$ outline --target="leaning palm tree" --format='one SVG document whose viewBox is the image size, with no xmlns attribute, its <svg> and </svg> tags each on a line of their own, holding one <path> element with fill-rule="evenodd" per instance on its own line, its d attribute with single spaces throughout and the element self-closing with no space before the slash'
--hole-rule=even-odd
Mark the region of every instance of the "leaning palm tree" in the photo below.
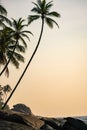
<svg viewBox="0 0 87 130">
<path fill-rule="evenodd" d="M 37 0 L 37 3 L 31 2 L 36 6 L 30 11 L 37 13 L 37 15 L 29 15 L 28 20 L 28 24 L 32 23 L 33 21 L 38 19 L 41 18 L 42 25 L 41 26 L 41 30 L 37 45 L 36 45 L 35 49 L 32 54 L 30 59 L 29 59 L 28 63 L 25 68 L 22 74 L 14 88 L 7 100 L 2 108 L 3 109 L 4 109 L 11 97 L 19 84 L 24 75 L 32 60 L 34 56 L 35 55 L 40 43 L 42 37 L 44 25 L 44 21 L 46 21 L 46 23 L 50 26 L 48 27 L 53 28 L 53 24 L 56 24 L 59 29 L 59 26 L 56 21 L 55 21 L 50 17 L 60 17 L 60 14 L 54 11 L 50 12 L 49 13 L 51 6 L 52 8 L 53 4 L 52 2 L 54 1 L 51 1 L 47 3 L 46 0 Z"/>
<path fill-rule="evenodd" d="M 26 39 L 30 40 L 28 35 L 26 34 L 32 34 L 30 31 L 24 30 L 24 27 L 28 26 L 25 24 L 24 23 L 25 20 L 21 18 L 19 18 L 17 22 L 15 19 L 11 19 L 13 20 L 12 25 L 13 28 L 10 28 L 11 34 L 11 38 L 15 40 L 15 42 L 13 50 L 9 58 L 9 59 L 6 64 L 2 71 L 1 70 L 0 77 L 6 69 L 8 65 L 12 59 L 15 60 L 12 58 L 14 54 L 16 54 L 15 50 L 17 46 L 18 46 L 20 41 L 22 42 L 25 47 L 27 47 L 27 44 L 24 38 L 28 38 Z"/>
</svg>

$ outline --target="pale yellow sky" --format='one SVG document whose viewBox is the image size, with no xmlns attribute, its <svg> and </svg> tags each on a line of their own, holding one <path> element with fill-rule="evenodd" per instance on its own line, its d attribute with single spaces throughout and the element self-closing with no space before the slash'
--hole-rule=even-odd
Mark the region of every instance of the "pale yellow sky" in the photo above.
<svg viewBox="0 0 87 130">
<path fill-rule="evenodd" d="M 87 16 L 85 15 L 87 12 L 87 1 L 85 0 L 60 0 L 54 0 L 54 5 L 53 10 L 54 10 L 58 11 L 61 15 L 61 19 L 57 20 L 60 26 L 60 27 L 59 31 L 55 26 L 52 31 L 45 24 L 44 32 L 40 46 L 37 53 L 25 75 L 17 89 L 9 103 L 9 104 L 12 108 L 12 105 L 19 103 L 23 103 L 30 107 L 31 108 L 33 113 L 37 115 L 48 116 L 74 116 L 87 115 L 87 106 L 86 102 L 87 98 L 87 46 Z M 40 30 L 40 23 L 36 22 L 29 27 L 29 29 L 34 33 L 34 37 L 35 38 L 31 37 L 31 42 L 25 56 L 26 60 L 25 64 L 21 65 L 19 70 L 15 70 L 15 68 L 10 65 L 9 64 L 10 72 L 10 76 L 8 80 L 4 75 L 0 78 L 0 83 L 4 85 L 5 84 L 11 84 L 12 88 L 14 87 L 24 68 L 27 63 L 29 56 L 31 55 L 36 43 L 37 43 L 38 38 Z M 27 0 L 23 1 L 23 0 L 16 1 L 18 0 L 3 0 L 3 3 L 7 9 L 9 17 L 13 17 L 18 18 L 22 16 L 22 17 L 26 18 L 29 13 L 31 8 L 32 8 L 32 4 L 31 1 Z M 34 0 L 35 3 L 36 0 Z"/>
</svg>

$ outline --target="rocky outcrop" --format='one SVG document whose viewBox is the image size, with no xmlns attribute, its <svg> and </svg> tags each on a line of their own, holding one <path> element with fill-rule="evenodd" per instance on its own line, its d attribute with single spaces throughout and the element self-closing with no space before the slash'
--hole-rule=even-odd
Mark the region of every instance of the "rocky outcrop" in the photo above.
<svg viewBox="0 0 87 130">
<path fill-rule="evenodd" d="M 35 129 L 30 126 L 25 125 L 18 123 L 4 120 L 0 120 L 0 130 L 37 130 Z"/>
<path fill-rule="evenodd" d="M 41 120 L 43 120 L 45 122 L 44 126 L 41 127 L 42 130 L 87 130 L 87 125 L 82 121 L 78 119 L 69 117 L 65 118 L 57 118 L 59 119 L 55 118 L 46 118 L 42 117 Z"/>
<path fill-rule="evenodd" d="M 43 130 L 60 130 L 61 128 L 61 124 L 63 123 L 63 119 L 61 118 L 62 119 L 51 118 L 41 117 L 40 120 L 44 121 L 45 124 L 40 128 Z"/>
<path fill-rule="evenodd" d="M 42 117 L 36 116 L 31 112 L 30 108 L 29 108 L 22 104 L 17 104 L 17 106 L 13 108 L 15 109 L 9 110 L 0 110 L 0 130 L 87 130 L 87 125 L 82 121 L 78 119 L 69 117 L 65 118 L 52 118 Z"/>
<path fill-rule="evenodd" d="M 11 111 L 0 111 L 0 128 L 2 127 L 3 129 L 1 129 L 0 130 L 4 130 L 4 129 L 3 127 L 7 127 L 5 129 L 7 130 L 29 130 L 27 129 L 32 130 L 40 130 L 38 129 L 44 125 L 44 121 L 40 120 L 35 116 L 34 115 L 30 115 L 18 112 L 13 111 L 9 110 Z M 13 128 L 15 129 L 10 129 L 10 127 Z M 3 126 L 2 126 L 2 122 L 3 122 Z M 18 128 L 19 126 L 19 129 Z"/>
<path fill-rule="evenodd" d="M 25 105 L 20 103 L 21 104 L 18 104 L 14 105 L 12 109 L 11 110 L 19 112 L 26 114 L 30 114 L 28 115 L 32 114 L 31 109 Z"/>
</svg>

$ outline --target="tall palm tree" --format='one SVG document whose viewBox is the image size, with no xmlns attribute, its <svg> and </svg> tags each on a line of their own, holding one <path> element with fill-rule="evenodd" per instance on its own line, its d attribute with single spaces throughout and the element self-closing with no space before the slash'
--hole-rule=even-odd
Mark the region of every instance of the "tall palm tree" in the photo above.
<svg viewBox="0 0 87 130">
<path fill-rule="evenodd" d="M 19 18 L 17 22 L 15 19 L 11 19 L 13 20 L 12 25 L 13 28 L 10 28 L 11 34 L 11 38 L 15 40 L 15 42 L 14 46 L 13 51 L 12 51 L 8 61 L 7 62 L 5 66 L 1 72 L 0 75 L 1 76 L 6 69 L 11 60 L 14 60 L 13 57 L 14 54 L 16 54 L 15 50 L 17 46 L 18 46 L 20 41 L 24 44 L 25 47 L 27 47 L 27 44 L 24 38 L 28 38 L 26 39 L 30 40 L 28 35 L 26 34 L 32 34 L 30 31 L 24 30 L 24 27 L 28 26 L 25 24 L 24 23 L 25 20 L 21 18 Z"/>
<path fill-rule="evenodd" d="M 37 0 L 37 3 L 31 2 L 33 3 L 35 7 L 32 7 L 34 8 L 30 11 L 37 13 L 37 15 L 29 15 L 28 20 L 28 24 L 29 24 L 35 20 L 39 19 L 40 17 L 42 22 L 41 29 L 41 30 L 37 45 L 36 45 L 35 49 L 32 54 L 31 58 L 29 59 L 28 63 L 25 68 L 22 74 L 14 88 L 7 100 L 2 108 L 3 110 L 10 99 L 16 89 L 24 75 L 32 60 L 39 46 L 43 32 L 44 25 L 44 21 L 46 21 L 46 23 L 50 26 L 48 27 L 53 28 L 53 24 L 56 24 L 58 28 L 59 28 L 59 27 L 56 21 L 55 21 L 50 17 L 60 17 L 60 14 L 54 11 L 50 12 L 49 13 L 51 6 L 52 8 L 53 4 L 52 2 L 54 1 L 51 1 L 47 3 L 46 0 Z"/>
</svg>

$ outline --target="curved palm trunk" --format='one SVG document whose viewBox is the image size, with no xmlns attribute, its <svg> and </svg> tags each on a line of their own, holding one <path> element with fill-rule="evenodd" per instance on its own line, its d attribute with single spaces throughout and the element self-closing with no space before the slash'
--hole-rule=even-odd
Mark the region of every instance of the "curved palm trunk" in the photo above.
<svg viewBox="0 0 87 130">
<path fill-rule="evenodd" d="M 30 64 L 34 56 L 35 55 L 40 43 L 42 37 L 44 25 L 44 18 L 42 18 L 42 24 L 41 31 L 38 42 L 34 51 L 32 54 L 31 58 L 30 59 L 23 72 L 17 83 L 14 88 L 7 100 L 3 106 L 2 109 L 4 109 L 10 99 L 18 86 L 24 75 Z"/>
<path fill-rule="evenodd" d="M 18 38 L 15 44 L 15 47 L 13 49 L 12 54 L 9 59 L 8 61 L 1 72 L 0 73 L 0 77 L 6 69 L 11 60 L 12 57 L 15 51 L 16 47 L 18 43 Z"/>
</svg>

